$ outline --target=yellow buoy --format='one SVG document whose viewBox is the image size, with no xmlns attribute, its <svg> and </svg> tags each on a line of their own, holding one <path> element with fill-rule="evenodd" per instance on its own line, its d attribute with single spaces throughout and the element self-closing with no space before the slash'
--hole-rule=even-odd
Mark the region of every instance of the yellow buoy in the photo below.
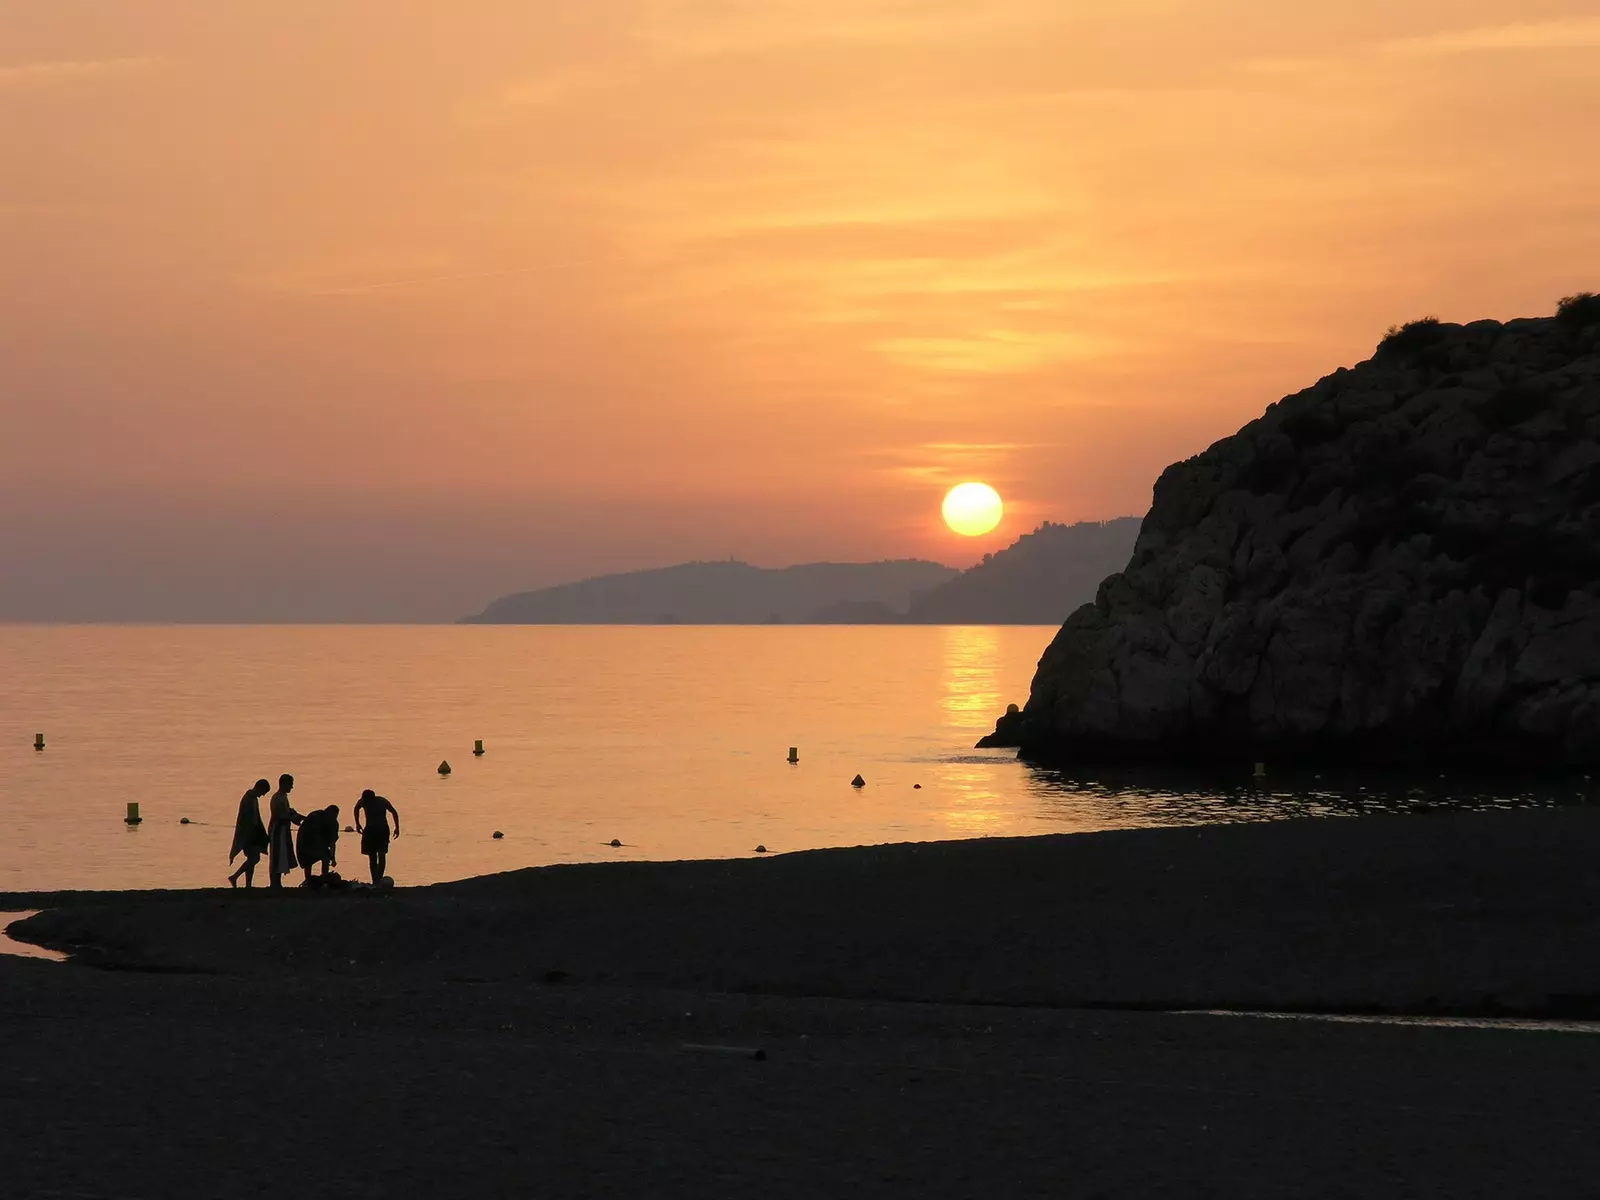
<svg viewBox="0 0 1600 1200">
<path fill-rule="evenodd" d="M 799 760 L 798 755 L 798 748 L 791 746 L 788 751 L 788 757 L 787 761 L 792 764 L 797 764 Z"/>
<path fill-rule="evenodd" d="M 138 802 L 127 802 L 127 814 L 125 818 L 125 823 L 131 826 L 141 823 L 142 819 L 140 815 L 140 807 Z"/>
<path fill-rule="evenodd" d="M 43 751 L 46 745 L 43 733 L 37 733 L 34 742 L 34 749 L 37 751 Z"/>
<path fill-rule="evenodd" d="M 473 752 L 475 756 L 483 756 L 485 752 L 483 740 L 479 739 L 475 740 Z"/>
<path fill-rule="evenodd" d="M 1254 778 L 1264 778 L 1266 775 L 1266 766 L 1264 762 L 1256 762 L 1254 766 Z"/>
</svg>

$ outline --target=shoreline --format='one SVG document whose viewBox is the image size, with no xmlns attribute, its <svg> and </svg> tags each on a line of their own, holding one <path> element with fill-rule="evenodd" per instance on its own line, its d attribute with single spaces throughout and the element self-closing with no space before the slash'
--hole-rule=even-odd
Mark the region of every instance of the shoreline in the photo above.
<svg viewBox="0 0 1600 1200">
<path fill-rule="evenodd" d="M 200 889 L 183 891 L 0 894 L 0 910 L 45 910 L 11 928 L 20 940 L 73 955 L 78 963 L 139 971 L 470 978 L 506 984 L 563 981 L 904 1002 L 1149 1011 L 1208 1010 L 1561 1018 L 1600 1017 L 1600 969 L 1586 953 L 1600 936 L 1599 810 L 1567 809 L 1325 818 L 802 851 L 762 858 L 540 867 L 385 893 Z"/>
</svg>

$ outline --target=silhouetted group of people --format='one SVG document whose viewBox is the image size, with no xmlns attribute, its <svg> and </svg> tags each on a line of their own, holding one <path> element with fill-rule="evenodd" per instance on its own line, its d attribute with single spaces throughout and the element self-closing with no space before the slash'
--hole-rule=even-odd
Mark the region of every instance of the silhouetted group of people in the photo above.
<svg viewBox="0 0 1600 1200">
<path fill-rule="evenodd" d="M 275 792 L 266 779 L 259 779 L 240 800 L 229 863 L 242 854 L 244 862 L 229 877 L 230 886 L 237 887 L 242 876 L 247 887 L 253 886 L 254 872 L 264 853 L 268 858 L 270 887 L 281 888 L 283 876 L 299 866 L 303 869 L 307 887 L 313 882 L 312 868 L 321 863 L 321 877 L 325 882 L 336 863 L 336 845 L 340 831 L 338 805 L 333 805 L 304 815 L 294 810 L 289 798 L 294 786 L 293 775 L 283 774 Z M 361 834 L 361 852 L 368 857 L 372 884 L 378 887 L 386 878 L 387 854 L 391 838 L 400 836 L 399 814 L 390 801 L 367 788 L 355 805 L 355 831 Z M 259 801 L 271 791 L 267 822 L 263 823 Z"/>
</svg>

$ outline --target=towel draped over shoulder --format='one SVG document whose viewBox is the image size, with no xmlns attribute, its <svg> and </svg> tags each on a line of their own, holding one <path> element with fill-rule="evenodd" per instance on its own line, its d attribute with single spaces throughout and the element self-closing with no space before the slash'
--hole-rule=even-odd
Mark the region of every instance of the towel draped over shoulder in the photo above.
<svg viewBox="0 0 1600 1200">
<path fill-rule="evenodd" d="M 230 863 L 240 854 L 259 855 L 267 850 L 269 843 L 268 834 L 260 813 L 258 796 L 253 792 L 247 792 L 241 799 L 236 820 L 234 836 L 229 858 Z"/>
</svg>

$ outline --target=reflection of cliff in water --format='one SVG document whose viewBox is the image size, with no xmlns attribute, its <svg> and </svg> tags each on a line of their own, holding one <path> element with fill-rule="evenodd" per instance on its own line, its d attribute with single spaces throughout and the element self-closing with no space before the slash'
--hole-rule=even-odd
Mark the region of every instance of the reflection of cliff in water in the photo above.
<svg viewBox="0 0 1600 1200">
<path fill-rule="evenodd" d="M 1041 820 L 1087 828 L 1137 827 L 1296 818 L 1558 807 L 1596 800 L 1595 782 L 1582 774 L 1564 773 L 1518 777 L 1374 770 L 1274 771 L 1269 764 L 1266 778 L 1254 779 L 1250 763 L 1233 772 L 1158 766 L 1079 770 L 1028 766 L 1028 789 L 1038 803 Z"/>
</svg>

